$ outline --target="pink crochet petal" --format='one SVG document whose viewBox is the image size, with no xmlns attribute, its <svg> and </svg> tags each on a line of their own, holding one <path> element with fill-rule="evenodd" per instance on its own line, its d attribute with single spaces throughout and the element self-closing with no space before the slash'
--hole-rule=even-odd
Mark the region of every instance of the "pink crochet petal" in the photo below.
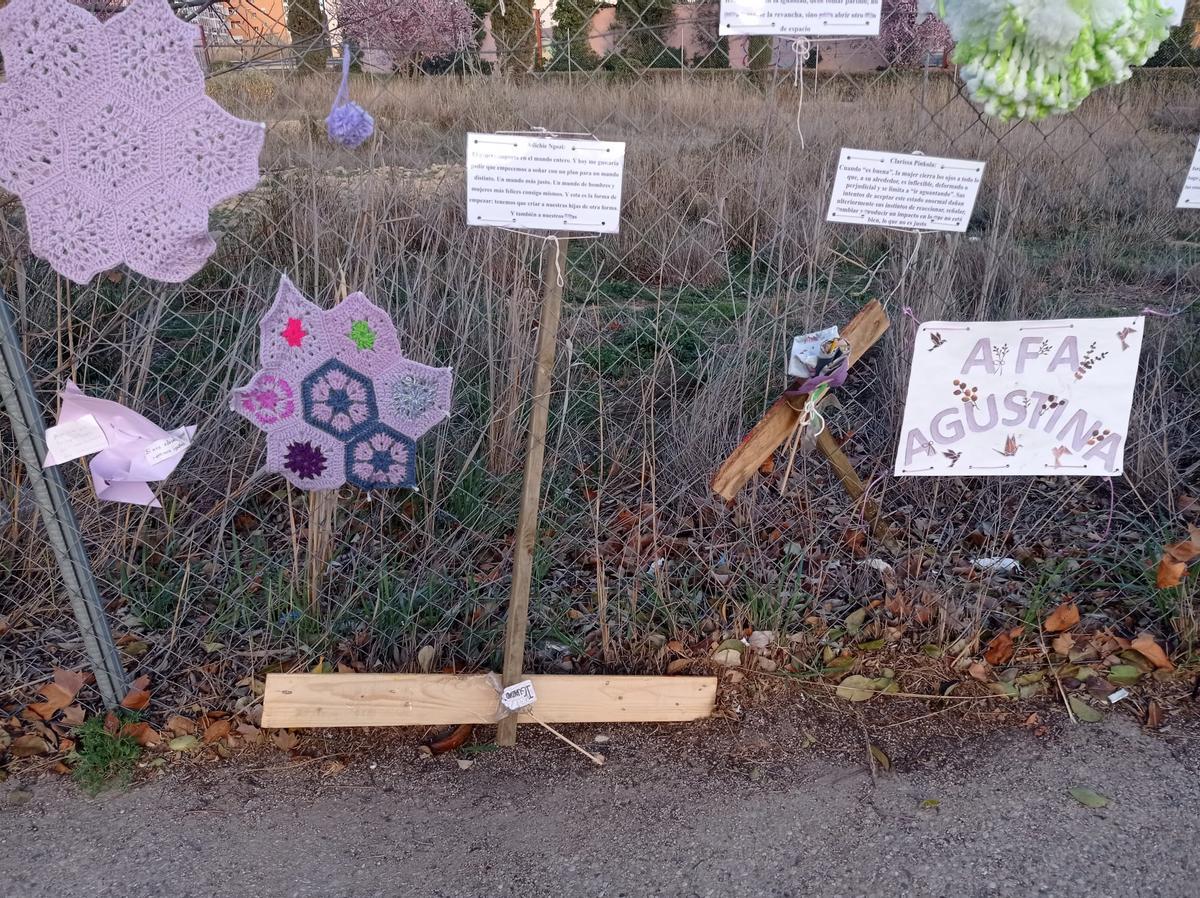
<svg viewBox="0 0 1200 898">
<path fill-rule="evenodd" d="M 20 86 L 8 81 L 0 86 L 0 185 L 19 194 L 31 192 L 49 182 L 66 158 L 65 132 L 60 119 L 53 111 L 53 102 L 36 86 Z"/>
<path fill-rule="evenodd" d="M 115 267 L 120 261 L 119 246 L 110 239 L 114 224 L 114 214 L 104 202 L 65 186 L 53 185 L 44 191 L 32 195 L 25 202 L 32 252 L 48 260 L 58 272 L 78 283 L 86 283 L 97 273 Z"/>
<path fill-rule="evenodd" d="M 86 109 L 66 124 L 66 145 L 78 179 L 89 191 L 111 202 L 124 199 L 155 181 L 161 171 L 161 143 L 155 133 L 155 122 L 123 100 L 113 98 L 102 104 Z"/>
<path fill-rule="evenodd" d="M 200 29 L 179 19 L 166 3 L 155 0 L 135 0 L 126 9 L 106 23 L 115 83 L 120 95 L 142 108 L 162 113 L 169 112 L 190 98 L 203 95 L 203 74 L 195 51 Z"/>
<path fill-rule="evenodd" d="M 233 118 L 205 96 L 203 76 L 194 52 L 200 29 L 177 18 L 168 0 L 136 0 L 104 24 L 69 0 L 13 0 L 0 8 L 0 48 L 8 77 L 0 92 L 0 185 L 19 194 L 29 211 L 31 245 L 61 273 L 76 280 L 123 261 L 144 275 L 179 282 L 196 273 L 216 246 L 206 229 L 211 206 L 255 185 L 264 127 Z M 107 207 L 115 212 L 106 222 L 97 210 Z M 53 230 L 81 226 L 79 233 Z"/>
<path fill-rule="evenodd" d="M 170 121 L 170 130 L 165 139 L 168 166 L 176 172 L 181 186 L 212 205 L 254 188 L 259 179 L 258 158 L 264 142 L 265 130 L 262 124 L 238 119 L 209 98 L 202 97 L 183 109 L 179 117 Z"/>
<path fill-rule="evenodd" d="M 201 269 L 216 246 L 209 233 L 207 208 L 193 206 L 180 202 L 178 197 L 154 189 L 148 193 L 133 199 L 121 207 L 121 230 L 125 261 L 132 269 L 155 279 L 171 283 L 181 283 Z"/>
<path fill-rule="evenodd" d="M 264 366 L 277 367 L 298 383 L 330 357 L 330 351 L 326 342 L 321 310 L 305 298 L 287 277 L 283 277 L 280 282 L 274 303 L 260 322 L 260 358 Z"/>
<path fill-rule="evenodd" d="M 92 14 L 64 0 L 12 0 L 0 12 L 0 52 L 4 56 L 6 76 L 10 82 L 20 86 L 36 84 L 42 87 L 59 108 L 74 108 L 102 93 L 110 76 L 106 66 L 96 66 L 96 60 L 102 41 L 102 26 Z"/>
</svg>

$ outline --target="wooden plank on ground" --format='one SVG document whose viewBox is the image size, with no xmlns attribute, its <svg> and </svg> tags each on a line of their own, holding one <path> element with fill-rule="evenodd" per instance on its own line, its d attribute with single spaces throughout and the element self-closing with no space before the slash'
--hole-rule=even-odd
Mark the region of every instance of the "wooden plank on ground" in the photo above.
<svg viewBox="0 0 1200 898">
<path fill-rule="evenodd" d="M 391 674 L 275 674 L 267 674 L 262 725 L 269 728 L 316 728 L 366 726 L 426 726 L 495 723 L 500 699 L 487 675 Z M 532 713 L 546 723 L 614 723 L 690 721 L 710 716 L 715 706 L 717 679 L 713 677 L 595 676 L 578 675 L 542 676 L 531 676 L 538 699 Z M 519 723 L 534 723 L 528 714 L 522 714 Z"/>
<path fill-rule="evenodd" d="M 771 406 L 765 415 L 719 469 L 711 484 L 712 491 L 730 502 L 749 480 L 794 431 L 803 408 L 804 398 L 789 401 L 782 398 Z M 849 342 L 851 350 L 849 363 L 851 367 L 885 334 L 890 325 L 886 311 L 878 301 L 873 300 L 861 309 L 840 334 Z"/>
</svg>

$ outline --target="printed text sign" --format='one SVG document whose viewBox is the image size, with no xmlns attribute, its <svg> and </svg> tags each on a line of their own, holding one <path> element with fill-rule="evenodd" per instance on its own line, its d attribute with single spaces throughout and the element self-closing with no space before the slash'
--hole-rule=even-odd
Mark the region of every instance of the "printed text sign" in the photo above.
<svg viewBox="0 0 1200 898">
<path fill-rule="evenodd" d="M 721 0 L 719 34 L 724 35 L 795 35 L 800 36 L 855 35 L 874 36 L 879 34 L 882 0 Z"/>
<path fill-rule="evenodd" d="M 1195 208 L 1200 209 L 1200 145 L 1198 145 L 1191 167 L 1186 177 L 1185 184 L 1178 203 L 1178 208 Z"/>
<path fill-rule="evenodd" d="M 880 226 L 903 229 L 966 232 L 973 210 L 985 166 L 983 162 L 898 153 L 879 152 L 844 148 L 841 153 L 827 220 L 834 222 Z"/>
<path fill-rule="evenodd" d="M 1118 476 L 1121 472 L 1142 339 L 1143 317 L 1118 318 L 1001 322 L 928 322 L 919 326 L 895 471 L 897 476 L 1069 475 L 1082 476 Z"/>
<path fill-rule="evenodd" d="M 538 230 L 616 233 L 619 229 L 625 143 L 563 139 L 539 136 L 469 133 L 467 149 L 467 189 L 468 223 L 474 226 L 495 226 Z"/>
</svg>

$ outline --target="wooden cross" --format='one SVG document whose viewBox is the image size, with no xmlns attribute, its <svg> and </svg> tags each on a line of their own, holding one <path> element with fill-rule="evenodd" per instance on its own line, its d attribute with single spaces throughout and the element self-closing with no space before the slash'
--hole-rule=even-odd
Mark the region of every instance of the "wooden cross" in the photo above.
<svg viewBox="0 0 1200 898">
<path fill-rule="evenodd" d="M 801 421 L 808 396 L 795 398 L 783 397 L 776 401 L 724 463 L 712 480 L 711 489 L 730 503 L 750 479 L 795 432 Z M 853 366 L 889 329 L 890 321 L 883 307 L 876 299 L 864 307 L 840 333 L 849 344 L 850 350 L 849 366 Z M 828 429 L 824 429 L 816 438 L 816 448 L 828 460 L 852 500 L 859 501 L 867 490 L 861 478 Z M 894 539 L 875 502 L 867 500 L 864 505 L 864 514 L 875 536 L 887 543 L 894 543 Z"/>
</svg>

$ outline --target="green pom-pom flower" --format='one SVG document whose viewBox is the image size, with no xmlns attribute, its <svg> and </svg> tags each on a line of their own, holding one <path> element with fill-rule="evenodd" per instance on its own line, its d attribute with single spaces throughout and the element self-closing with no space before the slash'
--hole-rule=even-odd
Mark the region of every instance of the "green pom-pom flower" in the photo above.
<svg viewBox="0 0 1200 898">
<path fill-rule="evenodd" d="M 947 23 L 955 39 L 954 59 L 972 97 L 983 105 L 985 113 L 1006 120 L 1020 118 L 1040 119 L 1049 115 L 1074 110 L 1095 89 L 1129 79 L 1133 66 L 1143 64 L 1169 34 L 1171 13 L 1157 0 L 923 0 L 922 7 L 933 10 Z"/>
</svg>

